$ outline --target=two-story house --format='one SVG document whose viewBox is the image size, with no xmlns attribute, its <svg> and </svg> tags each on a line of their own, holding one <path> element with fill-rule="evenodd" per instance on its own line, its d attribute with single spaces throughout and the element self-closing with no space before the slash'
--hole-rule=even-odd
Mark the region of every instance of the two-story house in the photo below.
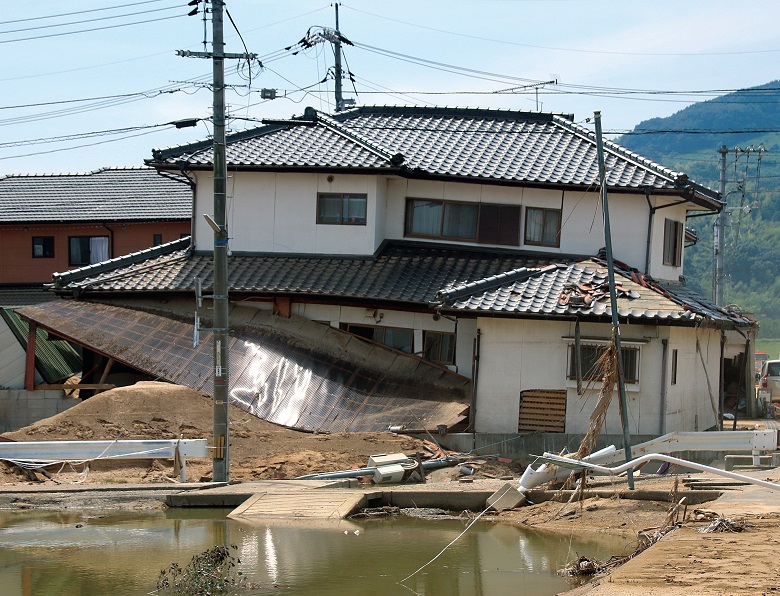
<svg viewBox="0 0 780 596">
<path fill-rule="evenodd" d="M 596 138 L 568 116 L 495 110 L 412 107 L 361 107 L 331 116 L 309 108 L 303 116 L 228 136 L 229 297 L 233 306 L 323 323 L 340 337 L 361 337 L 448 369 L 470 382 L 457 396 L 470 407 L 470 427 L 479 433 L 509 434 L 528 431 L 585 433 L 596 395 L 582 388 L 595 381 L 591 367 L 612 334 L 599 189 Z M 617 266 L 618 301 L 631 433 L 644 436 L 679 430 L 702 430 L 716 426 L 724 406 L 726 375 L 742 380 L 756 325 L 741 314 L 721 309 L 687 289 L 682 281 L 686 216 L 692 212 L 718 212 L 722 206 L 717 193 L 611 142 L 604 143 L 613 248 Z M 192 244 L 172 243 L 155 252 L 55 276 L 53 287 L 58 293 L 104 304 L 151 304 L 193 298 L 196 287 L 211 288 L 213 233 L 202 214 L 213 213 L 212 142 L 203 142 L 155 151 L 147 163 L 161 171 L 187 174 L 196 188 Z M 267 374 L 255 373 L 247 389 L 250 356 L 232 365 L 231 396 L 248 409 L 273 421 L 299 427 L 297 415 L 333 396 L 333 392 L 273 390 Z M 43 310 L 27 310 L 22 316 L 58 331 Z M 610 409 L 605 432 L 621 432 L 616 402 Z"/>
</svg>

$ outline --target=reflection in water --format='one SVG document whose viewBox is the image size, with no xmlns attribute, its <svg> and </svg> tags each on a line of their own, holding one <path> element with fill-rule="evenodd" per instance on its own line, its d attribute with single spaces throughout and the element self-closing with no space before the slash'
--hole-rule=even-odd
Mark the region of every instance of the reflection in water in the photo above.
<svg viewBox="0 0 780 596">
<path fill-rule="evenodd" d="M 273 534 L 270 527 L 266 527 L 265 534 L 265 551 L 266 555 L 265 557 L 266 567 L 270 581 L 274 584 L 278 583 L 278 568 L 276 552 L 273 540 Z"/>
<path fill-rule="evenodd" d="M 397 583 L 430 560 L 464 530 L 466 523 L 457 520 L 431 521 L 403 518 L 377 521 L 305 522 L 289 520 L 271 520 L 250 525 L 225 518 L 227 511 L 179 511 L 101 516 L 43 512 L 17 512 L 0 514 L 0 584 L 3 596 L 46 596 L 141 595 L 153 592 L 159 571 L 175 562 L 184 567 L 194 555 L 220 544 L 237 544 L 238 569 L 259 587 L 246 594 L 371 594 L 375 596 L 416 593 L 422 595 L 492 595 L 509 593 L 554 594 L 570 587 L 566 580 L 555 576 L 555 570 L 580 554 L 603 559 L 621 551 L 622 539 L 585 541 L 580 537 L 534 532 L 502 524 L 488 522 L 475 524 L 435 561 L 402 585 Z"/>
</svg>

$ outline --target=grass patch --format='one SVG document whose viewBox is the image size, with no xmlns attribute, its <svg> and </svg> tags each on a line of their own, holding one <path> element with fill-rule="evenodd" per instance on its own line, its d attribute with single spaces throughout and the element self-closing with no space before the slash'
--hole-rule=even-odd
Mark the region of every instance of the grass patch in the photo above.
<svg viewBox="0 0 780 596">
<path fill-rule="evenodd" d="M 757 338 L 755 351 L 760 351 L 767 352 L 769 359 L 778 359 L 780 356 L 780 338 Z"/>
</svg>

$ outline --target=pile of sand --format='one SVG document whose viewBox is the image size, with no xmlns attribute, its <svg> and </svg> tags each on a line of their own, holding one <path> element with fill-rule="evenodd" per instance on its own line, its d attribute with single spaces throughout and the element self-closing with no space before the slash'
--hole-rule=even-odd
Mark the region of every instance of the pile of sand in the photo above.
<svg viewBox="0 0 780 596">
<path fill-rule="evenodd" d="M 141 382 L 131 386 L 118 388 L 98 394 L 57 415 L 3 436 L 9 439 L 20 441 L 206 438 L 211 443 L 213 424 L 212 400 L 209 396 L 181 386 L 158 382 Z M 231 405 L 230 412 L 230 480 L 244 481 L 280 477 L 290 478 L 315 472 L 348 469 L 365 466 L 370 454 L 403 452 L 409 454 L 422 451 L 421 440 L 391 433 L 357 433 L 317 434 L 295 431 L 267 423 Z M 173 478 L 171 462 L 114 462 L 93 462 L 87 476 L 86 482 L 153 482 Z M 188 460 L 188 476 L 191 480 L 210 479 L 212 460 Z M 0 483 L 27 482 L 24 478 L 0 465 Z M 63 482 L 72 481 L 81 470 L 71 470 L 69 466 L 61 471 L 57 468 L 49 471 L 58 472 L 55 478 Z"/>
</svg>

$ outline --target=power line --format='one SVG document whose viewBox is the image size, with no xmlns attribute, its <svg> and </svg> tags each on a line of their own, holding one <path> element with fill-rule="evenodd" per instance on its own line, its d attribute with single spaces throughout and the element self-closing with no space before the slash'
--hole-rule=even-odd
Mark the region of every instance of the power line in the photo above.
<svg viewBox="0 0 780 596">
<path fill-rule="evenodd" d="M 51 15 L 47 15 L 28 18 L 5 21 L 0 21 L 0 25 L 12 24 L 21 22 L 38 21 L 43 19 L 56 18 L 78 15 L 117 9 L 132 6 L 155 3 L 168 0 L 144 0 L 146 1 L 136 2 L 109 7 L 105 7 L 85 10 Z"/>
<path fill-rule="evenodd" d="M 97 27 L 67 32 L 56 33 L 44 35 L 4 40 L 0 40 L 0 44 L 13 43 L 22 41 L 26 41 L 66 36 L 96 31 L 114 29 L 123 27 L 162 21 L 179 18 L 188 16 L 185 14 L 171 16 L 145 20 L 102 27 Z"/>
<path fill-rule="evenodd" d="M 21 33 L 30 31 L 83 24 L 140 15 L 173 10 L 180 10 L 181 6 L 168 7 L 122 14 L 68 22 L 45 25 L 41 25 L 33 27 L 29 27 L 4 31 L 0 31 L 0 35 L 4 35 L 14 33 Z"/>
</svg>

